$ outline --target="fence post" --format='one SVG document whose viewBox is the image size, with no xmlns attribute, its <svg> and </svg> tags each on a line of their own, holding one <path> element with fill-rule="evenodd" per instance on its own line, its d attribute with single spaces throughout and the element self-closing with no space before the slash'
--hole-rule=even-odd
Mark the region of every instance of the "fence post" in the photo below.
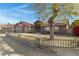
<svg viewBox="0 0 79 59">
<path fill-rule="evenodd" d="M 41 48 L 40 43 L 40 39 L 38 38 L 36 38 L 35 45 L 36 48 Z"/>
<path fill-rule="evenodd" d="M 21 34 L 18 34 L 18 38 L 21 38 Z"/>
</svg>

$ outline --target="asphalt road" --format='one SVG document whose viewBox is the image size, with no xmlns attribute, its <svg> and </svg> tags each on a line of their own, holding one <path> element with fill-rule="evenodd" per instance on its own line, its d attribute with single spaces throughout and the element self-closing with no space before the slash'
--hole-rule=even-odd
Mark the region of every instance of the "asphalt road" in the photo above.
<svg viewBox="0 0 79 59">
<path fill-rule="evenodd" d="M 20 56 L 22 54 L 17 54 L 5 41 L 3 41 L 3 40 L 0 36 L 0 56 Z"/>
<path fill-rule="evenodd" d="M 35 50 L 29 47 L 25 44 L 26 43 L 19 40 L 16 38 L 13 37 L 9 38 L 11 37 L 6 37 L 1 35 L 0 38 L 0 55 L 3 56 L 45 56 L 49 55 Z"/>
</svg>

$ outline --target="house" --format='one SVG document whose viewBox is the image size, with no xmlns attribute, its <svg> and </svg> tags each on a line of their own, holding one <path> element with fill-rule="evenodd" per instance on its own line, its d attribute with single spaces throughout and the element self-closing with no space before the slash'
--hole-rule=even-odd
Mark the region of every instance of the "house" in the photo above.
<svg viewBox="0 0 79 59">
<path fill-rule="evenodd" d="M 33 25 L 29 23 L 25 22 L 18 22 L 20 23 L 16 23 L 14 26 L 14 32 L 21 33 L 25 33 L 31 30 Z"/>
<path fill-rule="evenodd" d="M 6 32 L 14 32 L 14 24 L 1 24 L 0 27 L 0 31 L 5 33 Z"/>
<path fill-rule="evenodd" d="M 68 32 L 68 28 L 69 24 L 67 19 L 57 19 L 55 20 L 54 21 L 54 32 L 60 34 L 67 34 Z M 48 21 L 46 21 L 44 26 L 40 27 L 44 29 L 41 30 L 45 31 L 49 31 L 50 29 L 48 28 L 50 28 L 48 23 L 46 22 Z"/>
<path fill-rule="evenodd" d="M 55 23 L 55 33 L 63 34 L 67 34 L 67 28 L 68 30 L 67 24 L 61 23 Z"/>
<path fill-rule="evenodd" d="M 69 25 L 69 20 L 65 18 L 67 17 L 64 17 L 63 15 L 61 16 L 60 17 L 55 19 L 54 21 L 55 27 L 55 32 L 59 33 L 60 34 L 67 34 L 68 33 Z"/>
</svg>

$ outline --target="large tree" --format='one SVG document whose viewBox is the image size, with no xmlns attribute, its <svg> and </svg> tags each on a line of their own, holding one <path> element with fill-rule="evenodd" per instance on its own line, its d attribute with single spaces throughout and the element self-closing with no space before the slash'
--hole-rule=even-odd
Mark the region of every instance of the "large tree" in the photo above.
<svg viewBox="0 0 79 59">
<path fill-rule="evenodd" d="M 72 27 L 79 26 L 79 19 L 78 19 L 74 21 L 73 21 L 70 27 L 72 29 L 74 28 Z"/>
<path fill-rule="evenodd" d="M 38 32 L 43 32 L 42 29 L 43 31 L 42 27 L 44 26 L 44 22 L 39 20 L 38 20 L 34 22 L 35 28 Z"/>
<path fill-rule="evenodd" d="M 79 6 L 79 4 L 66 3 L 66 4 L 63 4 L 63 3 L 60 4 L 60 3 L 53 3 L 50 5 L 49 4 L 44 4 L 44 3 L 34 4 L 33 6 L 34 6 L 33 8 L 36 10 L 36 13 L 38 15 L 38 18 L 48 18 L 49 16 L 52 16 L 49 18 L 48 23 L 49 23 L 49 27 L 50 27 L 50 39 L 54 39 L 54 21 L 57 16 L 60 16 L 60 15 L 65 16 L 65 18 L 68 18 L 74 15 L 79 15 L 78 9 L 79 10 L 79 7 L 78 6 Z M 52 10 L 52 11 L 47 13 L 48 10 Z M 52 15 L 50 15 L 52 13 Z M 67 19 L 68 20 L 68 19 Z M 69 21 L 68 22 L 69 22 Z"/>
</svg>

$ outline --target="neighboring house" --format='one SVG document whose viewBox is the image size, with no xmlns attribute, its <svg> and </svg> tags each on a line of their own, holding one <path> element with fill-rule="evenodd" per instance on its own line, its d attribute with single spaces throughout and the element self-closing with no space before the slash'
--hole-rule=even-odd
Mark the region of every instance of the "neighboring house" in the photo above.
<svg viewBox="0 0 79 59">
<path fill-rule="evenodd" d="M 0 24 L 0 33 L 3 33 L 2 27 L 5 25 Z"/>
<path fill-rule="evenodd" d="M 55 29 L 54 27 L 54 32 L 60 34 L 67 34 L 68 32 L 68 25 L 69 27 L 67 20 L 65 19 L 60 19 L 62 20 L 57 19 L 54 21 L 54 25 Z M 46 23 L 43 27 L 42 25 L 43 30 L 47 31 L 51 30 L 48 28 L 50 28 L 48 23 L 46 21 Z"/>
<path fill-rule="evenodd" d="M 20 22 L 14 25 L 14 32 L 21 33 L 25 33 L 31 30 L 33 26 L 32 24 L 25 22 Z"/>
<path fill-rule="evenodd" d="M 67 34 L 67 28 L 68 30 L 67 25 L 68 24 L 61 23 L 55 23 L 55 32 L 61 34 Z"/>
<path fill-rule="evenodd" d="M 59 17 L 55 18 L 54 22 L 55 24 L 55 31 L 60 34 L 67 34 L 69 29 L 69 21 L 64 15 L 60 15 L 62 16 L 57 16 Z M 58 31 L 56 31 L 56 26 L 58 29 Z"/>
<path fill-rule="evenodd" d="M 2 24 L 4 25 L 0 25 L 0 31 L 3 32 L 14 32 L 14 24 Z"/>
<path fill-rule="evenodd" d="M 54 23 L 54 32 L 60 34 L 66 34 L 67 32 L 67 28 L 68 30 L 67 24 L 59 23 Z M 44 25 L 46 26 L 42 26 L 41 29 L 43 32 L 46 31 L 50 31 L 49 27 L 50 29 L 49 25 Z"/>
</svg>

